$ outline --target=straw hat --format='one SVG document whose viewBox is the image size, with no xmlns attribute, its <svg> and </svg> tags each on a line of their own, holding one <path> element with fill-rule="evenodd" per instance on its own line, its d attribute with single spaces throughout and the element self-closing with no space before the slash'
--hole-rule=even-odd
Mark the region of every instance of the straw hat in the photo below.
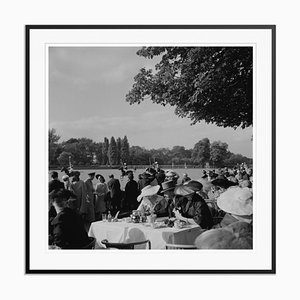
<svg viewBox="0 0 300 300">
<path fill-rule="evenodd" d="M 230 187 L 231 186 L 237 185 L 235 183 L 229 180 L 225 179 L 225 177 L 223 178 L 217 178 L 211 181 L 212 184 L 226 189 Z"/>
<path fill-rule="evenodd" d="M 69 176 L 67 175 L 63 175 L 62 178 L 63 181 L 67 181 L 69 178 Z"/>
<path fill-rule="evenodd" d="M 174 181 L 173 180 L 169 180 L 169 181 L 162 182 L 162 192 L 169 191 L 167 190 L 175 189 L 176 185 Z"/>
<path fill-rule="evenodd" d="M 204 232 L 197 237 L 195 241 L 195 244 L 198 249 L 228 249 L 232 247 L 230 246 L 235 238 L 234 234 L 226 229 L 221 228 L 219 229 L 214 229 L 208 230 Z"/>
<path fill-rule="evenodd" d="M 253 249 L 252 236 L 252 226 L 245 222 L 235 222 L 229 226 L 222 228 L 217 229 L 213 229 L 206 231 L 201 234 L 196 238 L 195 243 L 196 247 L 200 249 Z"/>
<path fill-rule="evenodd" d="M 158 190 L 159 192 L 160 186 L 158 185 L 154 186 L 148 185 L 146 186 L 141 190 L 141 194 L 137 197 L 137 201 L 139 202 L 141 201 L 143 197 L 150 196 L 157 194 Z"/>
<path fill-rule="evenodd" d="M 194 180 L 190 180 L 190 181 L 184 183 L 184 185 L 196 192 L 199 191 L 201 191 L 203 187 L 203 184 L 198 181 Z"/>
<path fill-rule="evenodd" d="M 243 188 L 237 187 L 235 188 L 231 188 L 226 191 L 219 196 L 217 200 L 217 204 L 223 211 L 239 216 L 248 216 L 253 214 L 253 193 L 247 188 Z"/>
<path fill-rule="evenodd" d="M 177 180 L 180 176 L 175 171 L 171 170 L 167 170 L 165 174 L 167 176 L 165 177 L 170 177 L 177 178 Z"/>
<path fill-rule="evenodd" d="M 194 190 L 189 187 L 186 185 L 179 185 L 177 186 L 176 186 L 174 191 L 175 195 L 186 196 L 194 193 Z"/>
</svg>

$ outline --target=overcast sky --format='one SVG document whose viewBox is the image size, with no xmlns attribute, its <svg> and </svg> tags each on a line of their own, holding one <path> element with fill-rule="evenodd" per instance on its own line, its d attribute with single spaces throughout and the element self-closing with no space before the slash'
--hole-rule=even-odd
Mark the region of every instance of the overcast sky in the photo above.
<svg viewBox="0 0 300 300">
<path fill-rule="evenodd" d="M 104 137 L 112 138 L 111 136 L 123 138 L 126 134 L 130 144 L 144 147 L 148 149 L 166 147 L 171 148 L 177 145 L 183 146 L 187 149 L 193 148 L 194 144 L 203 138 L 208 137 L 211 142 L 218 140 L 229 143 L 229 151 L 252 157 L 252 144 L 251 140 L 252 128 L 235 130 L 230 128 L 224 128 L 209 124 L 201 123 L 191 126 L 188 118 L 180 118 L 174 114 L 174 107 L 158 105 L 146 100 L 140 104 L 129 105 L 125 100 L 125 96 L 131 88 L 134 77 L 142 67 L 153 67 L 156 61 L 137 56 L 136 51 L 140 48 L 127 47 L 52 47 L 49 50 L 49 103 L 50 107 L 49 124 L 50 128 L 54 128 L 61 137 L 60 142 L 72 137 L 76 138 L 85 137 L 90 138 L 97 142 L 103 141 Z"/>
</svg>

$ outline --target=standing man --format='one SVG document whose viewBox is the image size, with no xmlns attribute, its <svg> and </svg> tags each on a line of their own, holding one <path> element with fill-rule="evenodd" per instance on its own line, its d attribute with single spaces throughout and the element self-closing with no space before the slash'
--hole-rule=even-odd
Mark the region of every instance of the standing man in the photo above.
<svg viewBox="0 0 300 300">
<path fill-rule="evenodd" d="M 85 180 L 86 193 L 87 211 L 87 217 L 86 221 L 90 223 L 94 221 L 95 221 L 94 199 L 94 196 L 95 190 L 92 182 L 95 176 L 95 172 L 93 172 L 88 174 L 88 179 Z"/>
<path fill-rule="evenodd" d="M 121 189 L 120 183 L 118 179 L 115 179 L 113 174 L 109 175 L 109 177 L 110 179 L 107 184 L 110 192 L 111 203 L 112 207 L 114 213 L 120 210 L 122 194 Z"/>
<path fill-rule="evenodd" d="M 138 194 L 139 196 L 138 183 L 134 180 L 134 176 L 133 172 L 129 172 L 128 175 L 128 181 L 126 184 L 125 188 L 124 203 L 124 207 L 125 209 L 134 210 L 136 209 L 138 204 L 137 199 Z"/>
<path fill-rule="evenodd" d="M 49 183 L 49 193 L 50 193 L 55 190 L 64 189 L 64 183 L 59 180 L 58 177 L 58 173 L 56 171 L 52 171 L 54 172 L 51 172 L 51 176 L 52 180 Z"/>
<path fill-rule="evenodd" d="M 48 209 L 49 227 L 49 234 L 51 230 L 51 223 L 57 214 L 54 207 L 53 207 L 51 199 L 51 195 L 60 190 L 60 189 L 64 189 L 64 183 L 59 180 L 58 178 L 58 174 L 56 171 L 52 171 L 51 174 L 51 180 L 49 183 L 49 192 L 48 190 L 49 196 Z"/>
</svg>

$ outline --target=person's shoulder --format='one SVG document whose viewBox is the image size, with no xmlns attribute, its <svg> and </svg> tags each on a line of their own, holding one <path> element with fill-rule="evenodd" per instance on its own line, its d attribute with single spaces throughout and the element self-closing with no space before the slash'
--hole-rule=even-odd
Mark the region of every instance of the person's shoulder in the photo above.
<svg viewBox="0 0 300 300">
<path fill-rule="evenodd" d="M 59 186 L 61 186 L 63 189 L 64 187 L 64 183 L 60 181 L 58 181 L 59 183 L 58 182 Z"/>
</svg>

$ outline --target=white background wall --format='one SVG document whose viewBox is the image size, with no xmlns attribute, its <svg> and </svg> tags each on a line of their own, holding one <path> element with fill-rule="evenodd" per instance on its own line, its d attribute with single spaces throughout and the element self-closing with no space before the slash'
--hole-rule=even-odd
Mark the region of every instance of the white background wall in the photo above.
<svg viewBox="0 0 300 300">
<path fill-rule="evenodd" d="M 43 1 L 7 1 L 2 3 L 0 14 L 1 45 L 0 49 L 1 85 L 1 163 L 3 171 L 1 175 L 2 206 L 1 223 L 1 245 L 0 266 L 2 282 L 1 295 L 9 299 L 54 299 L 116 298 L 133 299 L 132 291 L 139 291 L 139 297 L 145 299 L 200 299 L 206 297 L 228 299 L 241 297 L 245 299 L 278 298 L 293 298 L 298 294 L 298 275 L 299 259 L 298 255 L 299 235 L 298 230 L 299 206 L 298 175 L 296 170 L 299 159 L 298 142 L 299 86 L 299 59 L 298 16 L 297 1 L 251 1 L 247 2 L 237 1 L 157 1 L 63 1 L 59 0 Z M 25 57 L 25 41 L 24 24 L 277 24 L 277 30 L 277 210 L 277 275 L 241 275 L 155 276 L 145 275 L 132 276 L 52 275 L 24 275 L 24 215 L 24 131 Z"/>
</svg>

